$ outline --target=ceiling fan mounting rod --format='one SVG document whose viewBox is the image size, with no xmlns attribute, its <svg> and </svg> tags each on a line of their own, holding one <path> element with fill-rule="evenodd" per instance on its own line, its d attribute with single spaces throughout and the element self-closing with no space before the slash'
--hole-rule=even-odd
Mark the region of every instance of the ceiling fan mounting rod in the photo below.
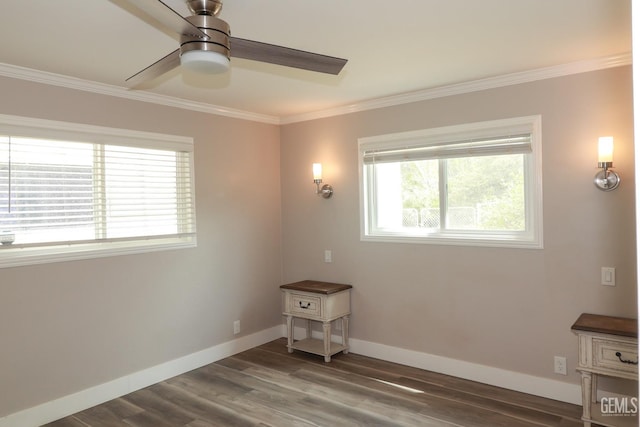
<svg viewBox="0 0 640 427">
<path fill-rule="evenodd" d="M 217 16 L 220 12 L 222 8 L 222 0 L 187 0 L 188 7 L 193 14 L 198 15 Z"/>
</svg>

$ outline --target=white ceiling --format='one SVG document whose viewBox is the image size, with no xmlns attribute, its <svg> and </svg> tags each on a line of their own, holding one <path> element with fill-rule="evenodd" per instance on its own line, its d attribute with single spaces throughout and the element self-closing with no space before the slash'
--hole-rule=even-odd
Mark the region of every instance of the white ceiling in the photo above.
<svg viewBox="0 0 640 427">
<path fill-rule="evenodd" d="M 214 106 L 283 118 L 350 105 L 369 100 L 508 74 L 629 53 L 631 49 L 631 0 L 249 0 L 226 0 L 220 17 L 229 23 L 234 36 L 345 58 L 349 60 L 339 77 L 233 58 L 231 71 L 225 75 L 203 76 L 176 69 L 157 79 L 143 90 L 153 93 Z M 125 79 L 176 49 L 179 45 L 174 37 L 121 8 L 122 0 L 0 0 L 0 63 L 13 65 L 123 88 Z M 184 16 L 189 14 L 183 0 L 165 0 L 167 4 Z"/>
</svg>

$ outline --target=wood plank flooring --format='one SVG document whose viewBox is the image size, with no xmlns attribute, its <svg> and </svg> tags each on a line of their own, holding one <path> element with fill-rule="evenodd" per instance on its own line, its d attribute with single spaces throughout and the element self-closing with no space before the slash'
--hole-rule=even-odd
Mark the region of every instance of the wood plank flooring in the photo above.
<svg viewBox="0 0 640 427">
<path fill-rule="evenodd" d="M 287 353 L 285 339 L 279 339 L 65 418 L 46 425 L 50 427 L 122 426 L 155 427 L 269 426 L 277 427 L 300 426 L 356 426 L 531 427 L 536 426 L 581 427 L 581 407 L 353 354 L 333 356 L 331 363 L 324 363 L 322 357 L 299 352 Z"/>
</svg>

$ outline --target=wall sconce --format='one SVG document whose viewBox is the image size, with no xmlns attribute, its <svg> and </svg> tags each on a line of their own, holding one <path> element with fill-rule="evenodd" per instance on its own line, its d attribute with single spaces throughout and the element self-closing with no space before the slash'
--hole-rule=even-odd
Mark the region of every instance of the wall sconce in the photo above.
<svg viewBox="0 0 640 427">
<path fill-rule="evenodd" d="M 600 137 L 598 147 L 598 167 L 603 169 L 597 173 L 594 178 L 594 183 L 597 188 L 604 191 L 611 191 L 617 188 L 620 183 L 620 178 L 618 174 L 610 169 L 613 164 L 613 137 L 609 136 L 604 137 Z"/>
<path fill-rule="evenodd" d="M 319 186 L 322 182 L 322 165 L 319 163 L 313 163 L 313 180 L 316 185 L 316 194 L 320 195 L 324 198 L 330 198 L 333 193 L 333 189 L 331 185 L 326 184 L 321 187 Z"/>
</svg>

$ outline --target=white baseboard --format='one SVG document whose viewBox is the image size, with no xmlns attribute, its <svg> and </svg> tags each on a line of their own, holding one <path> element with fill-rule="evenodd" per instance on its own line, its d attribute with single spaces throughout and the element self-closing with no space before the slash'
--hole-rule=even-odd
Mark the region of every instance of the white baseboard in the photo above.
<svg viewBox="0 0 640 427">
<path fill-rule="evenodd" d="M 350 352 L 389 361 L 409 366 L 457 377 L 530 394 L 574 404 L 581 405 L 581 389 L 580 385 L 555 380 L 473 363 L 430 354 L 388 346 L 356 339 L 349 339 Z"/>
<path fill-rule="evenodd" d="M 387 361 L 466 379 L 538 396 L 574 404 L 581 405 L 581 389 L 580 385 L 555 380 L 478 364 L 386 345 L 350 338 L 349 342 L 350 352 Z M 307 329 L 297 326 L 293 332 L 296 339 L 304 337 Z M 312 337 L 322 339 L 322 333 L 318 331 L 312 331 Z M 332 341 L 341 342 L 341 336 L 333 335 Z"/>
<path fill-rule="evenodd" d="M 43 404 L 0 418 L 0 427 L 37 427 L 124 395 L 216 361 L 232 355 L 263 344 L 281 337 L 284 335 L 282 326 L 276 326 L 265 330 L 220 344 L 198 352 L 128 375 L 119 378 Z"/>
<path fill-rule="evenodd" d="M 86 409 L 200 367 L 232 355 L 282 337 L 286 337 L 286 326 L 280 325 L 212 347 L 81 391 L 4 417 L 0 419 L 0 427 L 36 427 Z M 579 385 L 554 380 L 439 356 L 356 339 L 349 339 L 350 350 L 354 353 L 431 371 L 480 382 L 513 390 L 575 404 L 581 404 L 581 390 Z M 295 337 L 303 337 L 307 329 L 295 327 Z M 313 331 L 314 337 L 322 338 L 321 332 Z M 341 336 L 332 336 L 332 340 L 340 342 Z"/>
</svg>

